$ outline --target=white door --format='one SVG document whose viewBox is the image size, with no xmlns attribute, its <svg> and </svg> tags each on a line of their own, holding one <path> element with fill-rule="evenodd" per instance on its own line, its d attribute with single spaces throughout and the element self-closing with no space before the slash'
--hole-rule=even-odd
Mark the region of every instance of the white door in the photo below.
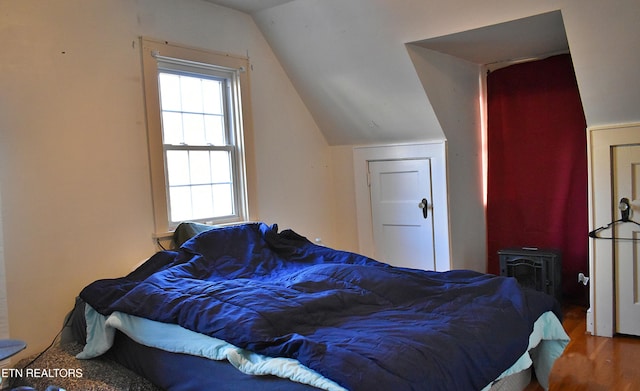
<svg viewBox="0 0 640 391">
<path fill-rule="evenodd" d="M 378 260 L 397 266 L 428 270 L 435 270 L 435 262 L 430 159 L 415 159 L 409 160 L 369 161 L 370 189 L 375 256 Z"/>
<path fill-rule="evenodd" d="M 640 225 L 629 222 L 614 224 L 613 236 L 620 239 L 614 241 L 614 247 L 616 278 L 616 331 L 623 334 L 640 335 Z M 618 206 L 621 198 L 628 198 L 631 207 L 629 219 L 635 221 L 640 221 L 640 145 L 620 145 L 612 148 L 613 191 L 616 219 L 622 218 L 622 213 Z"/>
</svg>

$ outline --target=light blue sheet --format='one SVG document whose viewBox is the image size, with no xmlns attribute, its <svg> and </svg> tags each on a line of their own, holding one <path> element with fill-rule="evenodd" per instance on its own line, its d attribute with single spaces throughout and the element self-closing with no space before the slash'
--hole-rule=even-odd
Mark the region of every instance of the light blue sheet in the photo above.
<svg viewBox="0 0 640 391">
<path fill-rule="evenodd" d="M 106 352 L 113 344 L 116 328 L 135 341 L 143 345 L 171 352 L 188 354 L 204 357 L 215 360 L 227 360 L 235 367 L 244 373 L 252 375 L 272 375 L 309 385 L 328 391 L 346 391 L 343 387 L 304 366 L 295 359 L 266 357 L 237 347 L 224 341 L 185 329 L 178 325 L 158 322 L 118 312 L 113 313 L 107 317 L 100 314 L 88 304 L 84 307 L 87 324 L 87 340 L 83 351 L 75 356 L 79 359 L 88 359 L 97 357 Z"/>
<path fill-rule="evenodd" d="M 293 359 L 267 357 L 241 349 L 224 341 L 185 329 L 178 325 L 163 323 L 118 312 L 114 313 L 107 317 L 100 314 L 89 305 L 85 306 L 85 314 L 87 325 L 87 342 L 83 350 L 76 357 L 80 359 L 90 359 L 104 354 L 113 344 L 116 328 L 135 341 L 143 345 L 176 353 L 190 354 L 216 360 L 227 360 L 243 373 L 254 375 L 272 375 L 306 384 L 329 391 L 346 391 L 343 387 L 313 371 Z M 526 369 L 533 364 L 539 384 L 548 390 L 548 379 L 553 362 L 561 355 L 570 339 L 556 316 L 551 312 L 546 312 L 534 323 L 534 329 L 529 339 L 529 349 L 511 367 L 501 374 L 497 380 Z M 482 391 L 489 390 L 492 384 L 488 384 Z M 530 355 L 533 348 L 535 353 Z"/>
<path fill-rule="evenodd" d="M 533 364 L 538 382 L 546 391 L 549 387 L 548 381 L 552 366 L 556 359 L 560 357 L 570 340 L 558 318 L 551 312 L 547 312 L 540 316 L 534 324 L 534 328 L 529 340 L 529 345 L 527 351 L 517 360 L 515 364 L 500 375 L 497 380 L 524 370 L 528 368 Z M 486 391 L 490 389 L 491 383 L 482 390 Z"/>
</svg>

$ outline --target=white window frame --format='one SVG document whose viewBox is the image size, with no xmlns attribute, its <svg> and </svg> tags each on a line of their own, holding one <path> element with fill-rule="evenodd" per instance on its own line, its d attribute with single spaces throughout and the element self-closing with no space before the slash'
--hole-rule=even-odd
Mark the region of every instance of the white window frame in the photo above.
<svg viewBox="0 0 640 391">
<path fill-rule="evenodd" d="M 232 126 L 228 134 L 230 146 L 209 148 L 213 150 L 220 149 L 231 150 L 232 154 L 234 203 L 234 215 L 217 218 L 198 220 L 190 220 L 213 224 L 228 224 L 250 220 L 248 189 L 246 132 L 250 125 L 248 68 L 250 63 L 247 58 L 182 46 L 141 37 L 143 72 L 149 154 L 152 194 L 156 236 L 160 237 L 173 230 L 181 222 L 172 222 L 170 216 L 169 191 L 165 160 L 166 147 L 163 141 L 159 85 L 158 76 L 163 67 L 205 75 L 214 72 L 221 72 L 228 75 L 232 109 L 226 113 Z M 193 150 L 200 149 L 194 146 Z"/>
</svg>

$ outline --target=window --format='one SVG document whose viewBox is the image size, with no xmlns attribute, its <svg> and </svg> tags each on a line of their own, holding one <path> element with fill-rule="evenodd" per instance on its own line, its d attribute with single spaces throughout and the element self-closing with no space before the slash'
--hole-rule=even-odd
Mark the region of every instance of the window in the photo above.
<svg viewBox="0 0 640 391">
<path fill-rule="evenodd" d="M 157 233 L 168 232 L 183 221 L 195 221 L 215 224 L 242 221 L 248 218 L 245 156 L 243 130 L 243 107 L 245 103 L 241 99 L 246 77 L 247 59 L 143 39 L 143 60 L 153 198 Z"/>
</svg>

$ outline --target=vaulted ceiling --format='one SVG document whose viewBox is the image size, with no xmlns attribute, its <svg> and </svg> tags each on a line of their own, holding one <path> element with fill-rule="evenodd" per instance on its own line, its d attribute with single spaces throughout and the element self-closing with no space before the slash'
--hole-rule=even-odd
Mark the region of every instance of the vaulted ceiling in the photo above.
<svg viewBox="0 0 640 391">
<path fill-rule="evenodd" d="M 591 0 L 588 7 L 566 2 L 494 1 L 491 6 L 471 0 L 442 1 L 438 0 L 408 1 L 370 0 L 205 0 L 250 14 L 264 35 L 330 145 L 446 139 L 451 137 L 441 119 L 448 116 L 450 125 L 455 125 L 455 103 L 443 88 L 457 89 L 458 68 L 477 66 L 478 79 L 483 65 L 496 68 L 512 61 L 524 61 L 570 51 L 576 67 L 576 52 L 579 58 L 576 71 L 588 124 L 618 122 L 639 117 L 633 103 L 639 93 L 628 87 L 629 75 L 634 73 L 636 58 L 631 51 L 615 46 L 612 37 L 630 42 L 638 35 L 631 13 Z M 465 64 L 454 67 L 444 65 L 451 60 L 439 58 L 435 67 L 428 63 L 433 56 L 427 53 L 435 53 Z M 597 97 L 602 94 L 620 94 L 618 100 L 608 100 L 605 106 Z M 611 69 L 624 68 L 624 72 L 603 75 L 606 67 Z M 566 32 L 567 15 L 572 25 L 572 35 Z M 415 51 L 422 51 L 421 64 L 416 63 Z M 616 23 L 609 23 L 604 13 L 616 18 Z M 470 85 L 468 76 L 464 89 Z M 441 109 L 450 111 L 442 116 Z M 428 80 L 437 81 L 432 87 Z"/>
<path fill-rule="evenodd" d="M 501 64 L 532 60 L 555 54 L 568 52 L 569 48 L 561 13 L 556 11 L 465 31 L 414 42 L 413 44 L 464 59 L 473 63 L 497 67 Z"/>
<path fill-rule="evenodd" d="M 294 0 L 205 0 L 212 3 L 220 5 L 247 13 L 251 14 L 255 12 L 270 8 L 293 1 Z"/>
</svg>

